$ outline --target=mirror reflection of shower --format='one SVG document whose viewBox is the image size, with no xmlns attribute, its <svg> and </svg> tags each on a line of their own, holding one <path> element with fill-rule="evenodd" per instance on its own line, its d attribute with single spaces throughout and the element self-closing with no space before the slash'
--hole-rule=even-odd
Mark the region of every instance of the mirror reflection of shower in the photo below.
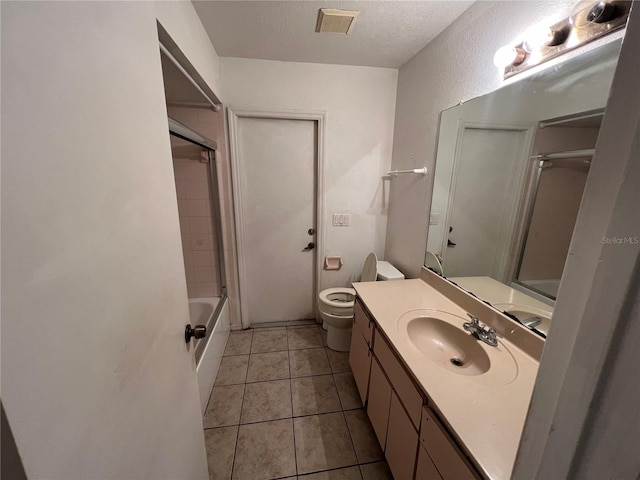
<svg viewBox="0 0 640 480">
<path fill-rule="evenodd" d="M 584 190 L 603 112 L 587 112 L 587 113 L 552 121 L 540 122 L 534 143 L 532 160 L 534 164 L 526 221 L 523 228 L 523 239 L 515 281 L 519 285 L 552 299 L 556 298 Z"/>
</svg>

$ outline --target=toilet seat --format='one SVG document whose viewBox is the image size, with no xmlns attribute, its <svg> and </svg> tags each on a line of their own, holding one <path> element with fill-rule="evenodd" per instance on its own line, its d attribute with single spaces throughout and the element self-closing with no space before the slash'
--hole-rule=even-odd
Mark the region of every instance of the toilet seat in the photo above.
<svg viewBox="0 0 640 480">
<path fill-rule="evenodd" d="M 376 281 L 378 273 L 378 261 L 377 256 L 372 251 L 367 257 L 365 261 L 361 275 L 360 282 L 365 282 Z"/>
<path fill-rule="evenodd" d="M 319 309 L 321 311 L 332 315 L 345 316 L 349 316 L 353 315 L 353 310 L 356 292 L 354 288 L 341 287 L 343 288 L 332 288 L 326 289 L 320 292 L 319 297 L 320 302 Z"/>
</svg>

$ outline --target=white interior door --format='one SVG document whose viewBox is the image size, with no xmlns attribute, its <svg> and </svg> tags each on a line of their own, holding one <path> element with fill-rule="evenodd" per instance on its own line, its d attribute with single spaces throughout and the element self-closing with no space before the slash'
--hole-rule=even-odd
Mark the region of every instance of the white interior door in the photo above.
<svg viewBox="0 0 640 480">
<path fill-rule="evenodd" d="M 453 176 L 447 228 L 453 227 L 447 238 L 456 245 L 443 246 L 444 258 L 444 271 L 447 276 L 489 276 L 501 280 L 505 273 L 520 197 L 520 185 L 526 164 L 528 131 L 491 128 L 463 128 Z"/>
<path fill-rule="evenodd" d="M 2 43 L 12 47 L 2 50 L 2 344 L 2 402 L 28 479 L 207 479 L 207 460 L 193 350 L 184 341 L 184 327 L 189 321 L 184 263 L 181 253 L 179 225 L 153 8 L 99 2 L 91 6 L 47 1 L 29 5 L 19 2 L 2 4 Z"/>
<path fill-rule="evenodd" d="M 239 181 L 240 235 L 242 262 L 241 272 L 245 311 L 249 324 L 314 318 L 315 291 L 314 286 L 316 249 L 304 249 L 316 241 L 316 234 L 309 234 L 310 229 L 316 230 L 315 213 L 316 184 L 315 180 L 317 135 L 316 122 L 312 120 L 239 117 L 236 125 L 237 164 Z"/>
</svg>

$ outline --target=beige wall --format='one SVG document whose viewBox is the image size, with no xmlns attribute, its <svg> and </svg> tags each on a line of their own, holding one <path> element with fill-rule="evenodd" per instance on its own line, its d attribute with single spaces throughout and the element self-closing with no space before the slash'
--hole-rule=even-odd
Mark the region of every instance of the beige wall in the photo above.
<svg viewBox="0 0 640 480">
<path fill-rule="evenodd" d="M 417 278 L 424 257 L 435 160 L 439 113 L 460 102 L 490 92 L 501 85 L 500 71 L 493 65 L 493 56 L 498 47 L 515 42 L 526 29 L 540 22 L 547 25 L 567 16 L 575 2 L 571 0 L 556 1 L 484 1 L 475 3 L 435 39 L 399 70 L 392 165 L 395 170 L 428 166 L 430 174 L 421 179 L 414 176 L 399 177 L 391 182 L 385 257 L 406 274 Z"/>
</svg>

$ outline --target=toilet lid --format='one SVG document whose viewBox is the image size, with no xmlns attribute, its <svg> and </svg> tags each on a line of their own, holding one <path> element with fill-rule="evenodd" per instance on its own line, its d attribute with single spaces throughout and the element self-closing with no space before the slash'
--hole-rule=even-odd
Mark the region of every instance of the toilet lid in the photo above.
<svg viewBox="0 0 640 480">
<path fill-rule="evenodd" d="M 360 281 L 363 282 L 376 281 L 377 277 L 377 262 L 378 264 L 377 256 L 373 252 L 368 255 L 365 261 L 362 272 Z"/>
</svg>

